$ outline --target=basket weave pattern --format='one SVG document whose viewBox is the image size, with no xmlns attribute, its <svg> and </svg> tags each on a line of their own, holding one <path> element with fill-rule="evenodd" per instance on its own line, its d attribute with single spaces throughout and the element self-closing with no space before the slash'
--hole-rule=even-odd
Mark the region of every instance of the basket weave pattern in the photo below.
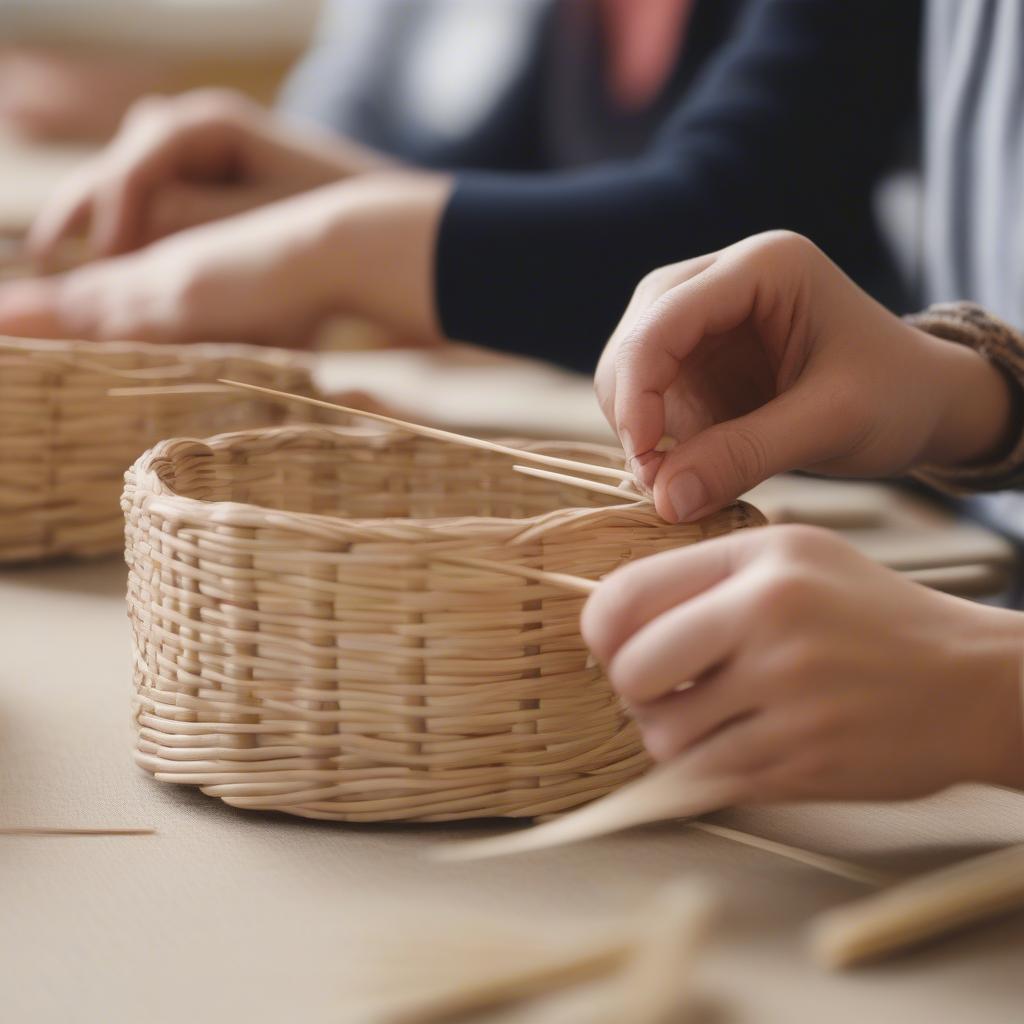
<svg viewBox="0 0 1024 1024">
<path fill-rule="evenodd" d="M 301 358 L 283 351 L 233 345 L 165 346 L 124 343 L 49 342 L 0 337 L 0 563 L 33 560 L 61 555 L 94 556 L 122 550 L 123 527 L 118 505 L 125 469 L 147 448 L 163 437 L 191 435 L 308 419 L 308 415 L 253 396 L 171 395 L 160 397 L 109 397 L 108 390 L 132 385 L 155 386 L 212 381 L 221 376 L 237 376 L 255 383 L 307 394 L 312 390 L 309 373 Z"/>
<path fill-rule="evenodd" d="M 166 440 L 139 459 L 128 475 L 122 503 L 127 523 L 128 599 L 133 638 L 137 763 L 161 780 L 195 785 L 235 806 L 347 821 L 421 820 L 537 815 L 566 809 L 612 790 L 647 767 L 638 736 L 581 639 L 578 624 L 582 598 L 542 584 L 436 561 L 446 555 L 475 557 L 597 577 L 628 560 L 760 522 L 757 512 L 739 504 L 695 526 L 667 527 L 650 508 L 511 472 L 512 458 L 392 432 L 308 426 L 242 432 L 206 440 Z M 534 450 L 621 467 L 621 455 L 597 446 L 532 444 Z"/>
</svg>

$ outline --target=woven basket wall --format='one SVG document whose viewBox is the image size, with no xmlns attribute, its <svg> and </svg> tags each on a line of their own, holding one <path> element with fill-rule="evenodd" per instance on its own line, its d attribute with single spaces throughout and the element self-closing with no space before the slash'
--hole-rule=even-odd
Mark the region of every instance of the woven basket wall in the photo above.
<svg viewBox="0 0 1024 1024">
<path fill-rule="evenodd" d="M 562 810 L 599 796 L 638 774 L 647 766 L 638 737 L 579 635 L 580 597 L 546 585 L 431 560 L 448 553 L 597 577 L 631 559 L 762 522 L 756 510 L 738 504 L 695 526 L 668 527 L 648 508 L 511 472 L 512 458 L 405 435 L 347 427 L 289 427 L 159 443 L 130 470 L 122 502 L 126 518 L 138 764 L 162 781 L 191 784 L 235 806 L 347 821 L 432 820 L 498 816 L 532 816 Z M 621 467 L 621 457 L 610 449 L 584 445 L 530 444 L 532 449 Z"/>
<path fill-rule="evenodd" d="M 0 338 L 0 564 L 64 555 L 91 556 L 121 551 L 124 527 L 118 504 L 125 470 L 147 448 L 163 437 L 193 435 L 307 419 L 306 410 L 285 410 L 279 405 L 242 394 L 115 398 L 108 395 L 109 389 L 137 385 L 161 385 L 212 381 L 219 377 L 232 377 L 285 390 L 311 393 L 310 376 L 302 358 L 285 351 L 233 345 L 167 346 L 120 343 L 53 342 Z"/>
</svg>

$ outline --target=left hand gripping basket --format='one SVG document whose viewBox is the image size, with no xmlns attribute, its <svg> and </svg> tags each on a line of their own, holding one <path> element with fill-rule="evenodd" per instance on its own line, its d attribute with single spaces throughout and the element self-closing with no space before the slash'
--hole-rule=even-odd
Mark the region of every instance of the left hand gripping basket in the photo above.
<svg viewBox="0 0 1024 1024">
<path fill-rule="evenodd" d="M 285 410 L 280 404 L 250 395 L 188 393 L 158 396 L 110 397 L 109 390 L 137 385 L 159 387 L 211 382 L 220 377 L 235 377 L 283 390 L 311 394 L 310 374 L 301 356 L 286 351 L 236 345 L 163 346 L 132 343 L 53 342 L 0 337 L 0 563 L 22 562 L 58 556 L 96 556 L 122 550 L 123 524 L 118 505 L 125 471 L 143 450 L 167 436 L 193 435 L 308 419 L 305 410 Z"/>
<path fill-rule="evenodd" d="M 647 765 L 639 737 L 579 635 L 580 596 L 540 583 L 442 561 L 452 554 L 598 578 L 626 561 L 762 522 L 757 511 L 738 503 L 696 525 L 666 526 L 647 503 L 633 503 L 512 472 L 511 457 L 380 429 L 305 426 L 241 432 L 199 440 L 165 440 L 135 462 L 124 493 L 138 764 L 162 781 L 191 784 L 238 807 L 345 821 L 429 820 L 546 814 L 599 797 L 643 771 Z M 592 445 L 526 444 L 531 450 L 621 467 L 621 453 Z"/>
</svg>

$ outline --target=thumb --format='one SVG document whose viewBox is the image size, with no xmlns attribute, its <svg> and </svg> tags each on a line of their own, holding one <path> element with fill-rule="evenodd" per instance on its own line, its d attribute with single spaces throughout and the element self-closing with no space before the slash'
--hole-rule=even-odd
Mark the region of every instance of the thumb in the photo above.
<svg viewBox="0 0 1024 1024">
<path fill-rule="evenodd" d="M 668 522 L 689 522 L 722 508 L 768 478 L 779 473 L 813 466 L 835 456 L 842 445 L 842 430 L 825 396 L 813 388 L 799 387 L 780 396 L 747 415 L 709 427 L 667 453 L 656 475 L 653 491 L 657 511 Z"/>
</svg>

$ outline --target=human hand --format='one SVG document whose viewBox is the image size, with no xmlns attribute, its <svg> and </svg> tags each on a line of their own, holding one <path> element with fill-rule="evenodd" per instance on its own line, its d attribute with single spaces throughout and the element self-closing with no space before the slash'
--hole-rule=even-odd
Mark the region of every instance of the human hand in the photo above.
<svg viewBox="0 0 1024 1024">
<path fill-rule="evenodd" d="M 859 289 L 808 240 L 784 231 L 753 237 L 721 251 L 655 271 L 642 281 L 599 362 L 594 385 L 601 407 L 623 443 L 641 486 L 652 490 L 658 512 L 668 521 L 692 520 L 720 508 L 771 475 L 803 468 L 830 475 L 875 476 L 898 474 L 922 464 L 957 465 L 987 456 L 1005 440 L 1011 413 L 1010 387 L 997 369 L 973 351 L 927 335 L 895 317 Z M 669 452 L 656 451 L 665 435 L 675 443 Z"/>
<path fill-rule="evenodd" d="M 114 141 L 100 154 L 64 183 L 33 225 L 28 240 L 30 250 L 41 262 L 50 259 L 60 242 L 88 226 L 91 256 L 100 257 L 120 254 L 177 231 L 251 209 L 348 176 L 393 166 L 387 159 L 353 143 L 287 127 L 264 108 L 240 95 L 226 90 L 198 90 L 175 97 L 147 96 L 129 110 Z"/>
<path fill-rule="evenodd" d="M 648 749 L 657 760 L 686 757 L 701 775 L 741 779 L 740 801 L 752 803 L 808 799 L 894 799 L 921 796 L 960 781 L 979 780 L 1024 787 L 1024 723 L 1021 684 L 1024 626 L 1020 614 L 981 606 L 931 591 L 865 559 L 835 535 L 805 527 L 771 527 L 739 533 L 635 562 L 610 575 L 587 602 L 582 619 L 583 635 L 637 720 Z"/>
<path fill-rule="evenodd" d="M 328 186 L 224 220 L 183 231 L 130 254 L 91 263 L 62 275 L 13 281 L 0 285 L 0 333 L 40 337 L 171 342 L 226 340 L 288 345 L 302 343 L 322 320 L 336 313 L 352 313 L 378 322 L 404 343 L 422 343 L 440 338 L 433 308 L 432 266 L 437 226 L 452 184 L 445 176 L 379 173 Z"/>
</svg>

